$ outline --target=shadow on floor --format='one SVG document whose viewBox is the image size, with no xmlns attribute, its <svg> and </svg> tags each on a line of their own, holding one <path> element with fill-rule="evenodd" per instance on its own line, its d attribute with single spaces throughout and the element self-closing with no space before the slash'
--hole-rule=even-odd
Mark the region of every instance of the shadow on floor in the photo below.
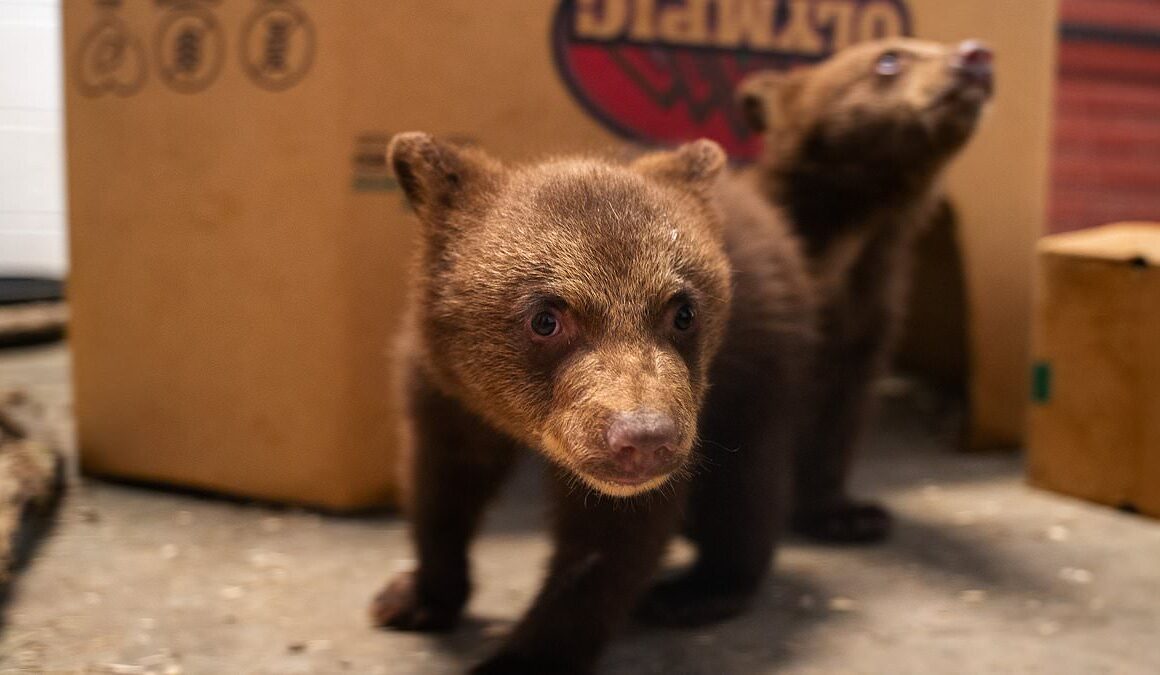
<svg viewBox="0 0 1160 675">
<path fill-rule="evenodd" d="M 941 524 L 925 522 L 896 515 L 896 528 L 890 540 L 879 547 L 875 554 L 876 558 L 893 566 L 922 568 L 927 572 L 935 572 L 946 576 L 953 585 L 986 589 L 998 595 L 1019 596 L 1033 596 L 1060 591 L 1057 585 L 1046 583 L 1042 575 L 1031 571 L 1018 561 L 996 552 L 994 545 L 965 534 L 963 530 Z"/>
<path fill-rule="evenodd" d="M 692 629 L 662 629 L 633 623 L 619 633 L 601 663 L 600 672 L 612 675 L 687 674 L 711 672 L 691 665 L 713 661 L 712 674 L 740 675 L 785 664 L 804 652 L 809 632 L 821 621 L 845 621 L 847 616 L 831 612 L 819 604 L 802 605 L 802 598 L 818 599 L 825 595 L 807 580 L 787 575 L 781 575 L 765 586 L 755 599 L 752 609 L 741 617 L 718 624 Z M 511 624 L 477 616 L 469 616 L 455 633 L 432 636 L 432 645 L 465 667 L 482 660 L 500 646 Z"/>
</svg>

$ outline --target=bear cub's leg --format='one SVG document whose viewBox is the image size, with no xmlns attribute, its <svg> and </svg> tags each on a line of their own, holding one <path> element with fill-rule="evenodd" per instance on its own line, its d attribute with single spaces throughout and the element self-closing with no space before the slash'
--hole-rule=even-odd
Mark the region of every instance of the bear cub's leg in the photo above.
<svg viewBox="0 0 1160 675">
<path fill-rule="evenodd" d="M 888 330 L 869 328 L 871 335 L 860 345 L 826 344 L 819 364 L 817 407 L 811 428 L 804 438 L 795 461 L 795 503 L 792 526 L 796 532 L 814 539 L 834 543 L 870 543 L 880 541 L 889 535 L 893 520 L 888 510 L 876 503 L 853 499 L 847 492 L 848 476 L 854 453 L 867 422 L 872 404 L 873 381 L 882 371 L 887 356 Z"/>
<path fill-rule="evenodd" d="M 417 375 L 409 391 L 413 447 L 412 490 L 409 507 L 418 562 L 417 570 L 399 573 L 372 601 L 371 614 L 376 625 L 403 630 L 432 631 L 450 630 L 457 624 L 470 592 L 468 545 L 477 528 L 482 512 L 510 472 L 517 452 L 515 444 L 491 429 L 453 400 L 438 392 Z"/>
<path fill-rule="evenodd" d="M 776 547 L 787 516 L 792 435 L 785 420 L 771 420 L 768 410 L 753 410 L 753 417 L 735 408 L 715 424 L 712 418 L 706 420 L 706 438 L 720 440 L 701 447 L 705 469 L 693 484 L 685 533 L 697 547 L 697 556 L 691 568 L 675 578 L 657 583 L 639 604 L 635 616 L 650 624 L 689 628 L 728 619 L 745 611 L 770 571 Z M 756 422 L 766 416 L 767 422 Z"/>
<path fill-rule="evenodd" d="M 627 616 L 654 572 L 667 542 L 678 524 L 687 489 L 685 480 L 675 479 L 660 490 L 626 498 L 608 498 L 555 472 L 552 484 L 555 510 L 553 537 L 555 548 L 546 581 L 534 603 L 499 652 L 472 671 L 478 674 L 504 673 L 552 674 L 589 672 L 602 648 Z"/>
</svg>

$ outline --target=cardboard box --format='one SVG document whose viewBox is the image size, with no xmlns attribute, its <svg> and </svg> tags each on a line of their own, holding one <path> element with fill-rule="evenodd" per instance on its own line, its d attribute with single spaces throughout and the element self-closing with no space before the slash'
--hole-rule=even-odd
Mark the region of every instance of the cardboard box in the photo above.
<svg viewBox="0 0 1160 675">
<path fill-rule="evenodd" d="M 392 465 L 386 346 L 399 314 L 414 227 L 383 158 L 387 139 L 394 132 L 417 129 L 467 138 L 508 159 L 607 148 L 625 140 L 665 145 L 708 134 L 743 159 L 757 150 L 732 102 L 732 85 L 749 69 L 815 61 L 861 38 L 904 33 L 946 41 L 982 36 L 997 48 L 999 93 L 990 121 L 948 178 L 964 218 L 960 234 L 968 263 L 976 435 L 980 441 L 1013 442 L 1020 436 L 1032 243 L 1042 229 L 1055 12 L 1052 1 L 944 3 L 933 0 L 790 0 L 774 13 L 770 0 L 646 0 L 325 2 L 321 0 L 71 0 L 64 4 L 77 415 L 84 462 L 88 471 L 340 508 L 358 507 L 390 497 Z"/>
<path fill-rule="evenodd" d="M 1034 356 L 1028 475 L 1032 484 L 1108 505 L 1129 508 L 1160 518 L 1160 223 L 1134 223 L 1047 237 L 1040 242 L 1033 340 Z"/>
<path fill-rule="evenodd" d="M 409 257 L 410 226 L 394 194 L 373 191 L 384 184 L 383 147 L 379 109 L 362 92 L 384 86 L 386 69 L 354 70 L 347 55 L 356 51 L 344 3 L 88 1 L 63 2 L 65 27 L 72 324 L 77 422 L 83 467 L 92 473 L 347 510 L 392 499 L 395 435 L 389 412 L 388 338 L 403 302 L 402 276 Z"/>
</svg>

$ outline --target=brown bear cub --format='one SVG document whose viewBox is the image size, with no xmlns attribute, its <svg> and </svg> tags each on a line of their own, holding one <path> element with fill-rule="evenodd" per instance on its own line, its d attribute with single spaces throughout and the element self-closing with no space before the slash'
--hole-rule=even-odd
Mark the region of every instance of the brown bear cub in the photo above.
<svg viewBox="0 0 1160 675">
<path fill-rule="evenodd" d="M 830 541 L 874 541 L 888 534 L 891 516 L 881 507 L 849 498 L 845 486 L 851 455 L 867 419 L 873 381 L 884 371 L 900 323 L 915 240 L 938 203 L 940 173 L 971 136 L 992 90 L 991 51 L 973 40 L 952 47 L 908 38 L 859 44 L 818 65 L 786 74 L 764 72 L 749 76 L 739 87 L 739 100 L 753 129 L 764 133 L 765 151 L 756 169 L 763 191 L 801 238 L 819 295 L 822 341 L 816 362 L 814 421 L 804 436 L 797 460 L 793 528 L 803 534 Z"/>
<path fill-rule="evenodd" d="M 371 606 L 377 624 L 403 630 L 445 630 L 457 623 L 470 593 L 468 547 L 484 509 L 525 446 L 551 459 L 555 549 L 541 593 L 497 654 L 475 670 L 482 673 L 588 672 L 617 625 L 635 609 L 642 618 L 692 624 L 740 612 L 769 569 L 786 501 L 798 400 L 814 331 L 808 272 L 795 242 L 759 194 L 723 179 L 724 153 L 715 143 L 701 140 L 671 152 L 648 155 L 626 166 L 595 159 L 559 159 L 510 169 L 478 150 L 456 147 L 418 132 L 395 137 L 389 160 L 422 225 L 422 245 L 401 351 L 411 482 L 408 504 L 418 568 L 393 579 Z M 644 594 L 667 542 L 682 527 L 700 550 L 692 569 Z"/>
</svg>

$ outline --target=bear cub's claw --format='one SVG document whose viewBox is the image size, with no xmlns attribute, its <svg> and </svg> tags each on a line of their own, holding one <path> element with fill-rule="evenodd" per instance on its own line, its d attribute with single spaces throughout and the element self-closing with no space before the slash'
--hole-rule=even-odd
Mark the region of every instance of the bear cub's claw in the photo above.
<svg viewBox="0 0 1160 675">
<path fill-rule="evenodd" d="M 421 601 L 417 587 L 415 572 L 402 572 L 389 582 L 377 595 L 371 603 L 370 612 L 372 620 L 377 627 L 406 631 L 434 632 L 452 630 L 459 621 L 462 606 L 442 607 L 429 602 Z"/>
<path fill-rule="evenodd" d="M 792 524 L 793 530 L 800 534 L 822 542 L 857 544 L 878 542 L 887 538 L 892 528 L 893 519 L 889 511 L 877 504 L 868 502 L 845 501 L 825 507 L 799 511 L 794 516 Z"/>
<path fill-rule="evenodd" d="M 670 580 L 660 582 L 647 592 L 637 605 L 634 615 L 639 621 L 653 625 L 671 627 L 694 627 L 718 622 L 734 617 L 747 609 L 752 596 L 751 592 L 727 591 L 712 588 L 690 575 L 686 575 Z"/>
</svg>

